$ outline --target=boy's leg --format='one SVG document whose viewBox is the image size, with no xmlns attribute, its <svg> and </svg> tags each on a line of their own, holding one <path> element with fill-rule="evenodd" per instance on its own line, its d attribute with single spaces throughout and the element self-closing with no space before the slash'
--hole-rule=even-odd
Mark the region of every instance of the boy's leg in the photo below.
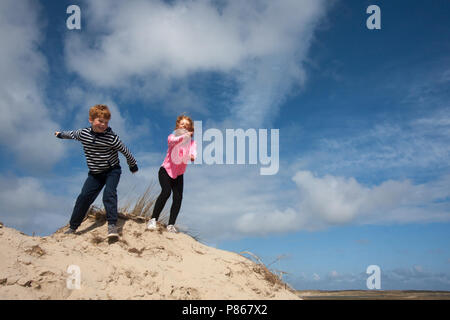
<svg viewBox="0 0 450 320">
<path fill-rule="evenodd" d="M 160 185 L 162 190 L 155 203 L 153 212 L 152 217 L 158 220 L 160 214 L 165 205 L 165 204 L 170 196 L 171 192 L 171 186 L 170 181 L 171 179 L 164 168 L 165 167 L 160 167 L 160 169 L 158 175 Z"/>
<path fill-rule="evenodd" d="M 174 225 L 181 207 L 182 198 L 183 190 L 183 175 L 179 175 L 175 180 L 172 180 L 173 201 L 172 204 L 170 212 L 170 216 L 168 225 Z"/>
<path fill-rule="evenodd" d="M 117 223 L 118 216 L 117 201 L 117 187 L 120 179 L 121 171 L 121 167 L 115 168 L 110 171 L 106 173 L 106 180 L 105 187 L 103 195 L 103 202 L 105 207 L 106 213 L 106 217 L 109 225 Z"/>
<path fill-rule="evenodd" d="M 76 201 L 70 221 L 70 228 L 75 230 L 79 227 L 83 220 L 89 208 L 96 198 L 100 192 L 104 185 L 104 180 L 89 173 L 88 176 L 82 188 L 81 192 Z"/>
</svg>

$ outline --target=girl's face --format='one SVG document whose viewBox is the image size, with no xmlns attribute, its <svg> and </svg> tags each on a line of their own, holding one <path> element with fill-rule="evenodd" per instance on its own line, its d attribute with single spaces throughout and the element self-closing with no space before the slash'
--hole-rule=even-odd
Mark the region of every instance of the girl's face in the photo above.
<svg viewBox="0 0 450 320">
<path fill-rule="evenodd" d="M 189 131 L 190 127 L 190 121 L 186 119 L 183 119 L 179 122 L 178 127 L 180 129 L 184 129 Z"/>
</svg>

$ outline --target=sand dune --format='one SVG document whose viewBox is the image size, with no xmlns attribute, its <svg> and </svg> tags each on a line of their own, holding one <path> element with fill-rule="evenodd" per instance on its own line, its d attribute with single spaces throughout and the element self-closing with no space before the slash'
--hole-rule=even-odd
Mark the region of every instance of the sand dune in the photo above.
<svg viewBox="0 0 450 320">
<path fill-rule="evenodd" d="M 145 221 L 126 219 L 119 219 L 121 237 L 118 241 L 112 242 L 105 238 L 107 227 L 104 217 L 89 216 L 80 227 L 76 235 L 65 235 L 66 226 L 49 237 L 32 237 L 5 226 L 0 226 L 0 299 L 300 299 L 296 293 L 277 279 L 262 266 L 238 254 L 209 247 L 182 233 L 173 234 L 161 229 L 157 231 L 145 231 Z M 76 282 L 71 280 L 73 274 L 68 274 L 68 268 L 71 264 L 80 270 L 80 288 L 76 289 Z"/>
</svg>

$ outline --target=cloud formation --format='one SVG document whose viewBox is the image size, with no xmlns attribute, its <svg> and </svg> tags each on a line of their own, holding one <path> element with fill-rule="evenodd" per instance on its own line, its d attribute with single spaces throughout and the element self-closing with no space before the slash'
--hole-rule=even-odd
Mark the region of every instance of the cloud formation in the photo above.
<svg viewBox="0 0 450 320">
<path fill-rule="evenodd" d="M 0 198 L 1 208 L 0 217 L 2 222 L 9 226 L 28 233 L 35 232 L 40 235 L 47 235 L 55 231 L 67 223 L 70 215 L 72 201 L 66 197 L 54 195 L 51 191 L 46 190 L 44 184 L 38 179 L 30 177 L 19 178 L 15 177 L 0 176 Z M 60 186 L 52 191 L 57 192 L 62 186 L 54 183 L 52 184 Z"/>
<path fill-rule="evenodd" d="M 309 171 L 297 171 L 292 179 L 297 186 L 296 195 L 297 203 L 290 203 L 288 208 L 282 211 L 275 209 L 267 215 L 267 208 L 258 211 L 244 212 L 237 218 L 236 227 L 239 232 L 256 235 L 261 235 L 269 233 L 324 229 L 331 226 L 355 224 L 379 224 L 450 221 L 450 212 L 448 202 L 445 201 L 450 195 L 447 187 L 450 183 L 450 176 L 446 176 L 437 181 L 423 184 L 414 184 L 408 180 L 400 181 L 388 180 L 378 185 L 370 186 L 365 186 L 352 177 L 348 178 L 330 175 L 319 177 Z"/>
<path fill-rule="evenodd" d="M 2 41 L 0 48 L 0 72 L 1 76 L 0 83 L 0 143 L 27 169 L 47 169 L 62 157 L 63 147 L 56 142 L 52 134 L 57 127 L 56 123 L 51 120 L 51 115 L 44 101 L 43 90 L 48 66 L 45 58 L 38 48 L 43 39 L 41 34 L 42 24 L 38 3 L 32 1 L 16 1 L 6 0 L 0 2 L 0 37 Z"/>
<path fill-rule="evenodd" d="M 253 1 L 223 1 L 218 6 L 216 2 L 200 0 L 192 1 L 176 1 L 170 4 L 165 2 L 140 0 L 129 3 L 115 0 L 90 2 L 83 5 L 82 13 L 90 33 L 70 34 L 66 41 L 65 50 L 67 67 L 94 86 L 110 88 L 125 86 L 131 82 L 145 89 L 147 95 L 161 96 L 162 92 L 169 90 L 172 83 L 202 72 L 216 72 L 229 75 L 234 79 L 239 89 L 229 109 L 231 119 L 243 126 L 258 127 L 277 114 L 278 107 L 293 85 L 301 85 L 306 78 L 302 65 L 309 49 L 314 30 L 325 11 L 325 1 L 302 0 L 274 1 L 265 0 Z"/>
</svg>

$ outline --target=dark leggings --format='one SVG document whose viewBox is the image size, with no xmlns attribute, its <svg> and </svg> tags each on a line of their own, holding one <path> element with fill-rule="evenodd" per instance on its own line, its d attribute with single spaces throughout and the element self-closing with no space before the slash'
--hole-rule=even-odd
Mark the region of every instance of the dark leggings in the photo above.
<svg viewBox="0 0 450 320">
<path fill-rule="evenodd" d="M 173 200 L 172 205 L 170 211 L 169 225 L 174 225 L 179 212 L 181 207 L 183 188 L 183 175 L 179 175 L 176 179 L 171 178 L 166 171 L 164 167 L 160 167 L 158 175 L 160 185 L 162 190 L 156 201 L 153 212 L 152 217 L 158 220 L 160 214 L 172 192 L 173 192 Z"/>
</svg>

